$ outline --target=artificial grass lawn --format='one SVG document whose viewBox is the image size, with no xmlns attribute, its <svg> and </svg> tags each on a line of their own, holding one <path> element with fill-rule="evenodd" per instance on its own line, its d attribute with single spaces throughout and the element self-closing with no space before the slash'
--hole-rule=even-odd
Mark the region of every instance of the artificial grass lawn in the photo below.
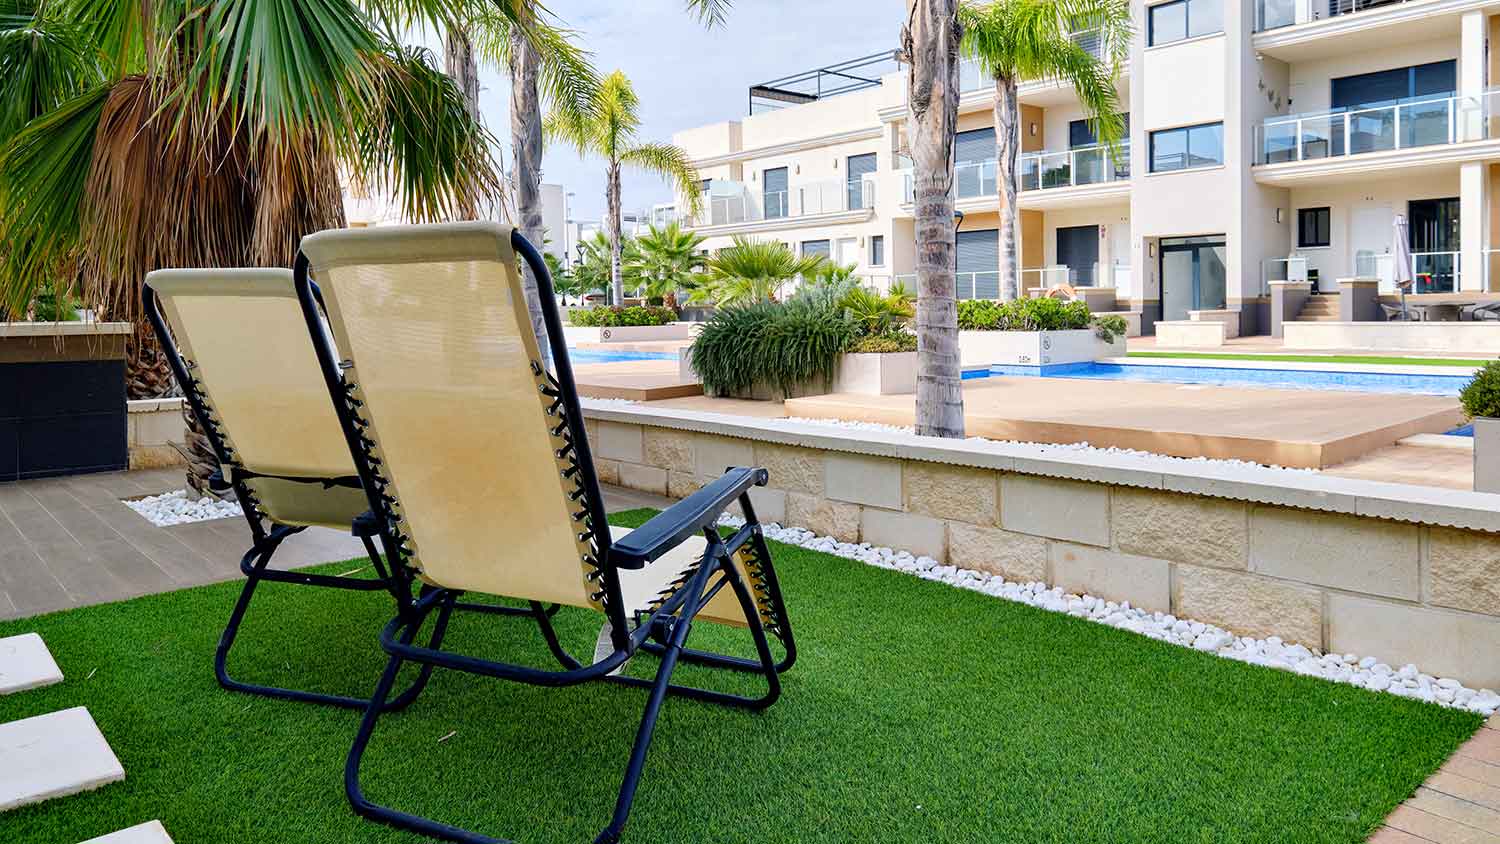
<svg viewBox="0 0 1500 844">
<path fill-rule="evenodd" d="M 1276 362 L 1368 364 L 1373 365 L 1476 367 L 1486 364 L 1489 359 L 1457 359 L 1395 356 L 1262 354 L 1207 353 L 1138 351 L 1127 353 L 1127 357 L 1184 359 L 1237 360 Z"/>
<path fill-rule="evenodd" d="M 758 715 L 675 699 L 664 708 L 626 840 L 638 842 L 1359 842 L 1482 722 L 1473 715 L 1199 654 L 1121 631 L 817 553 L 771 543 L 801 651 L 778 704 Z M 0 698 L 0 722 L 86 704 L 124 764 L 125 782 L 0 815 L 0 842 L 68 844 L 158 817 L 178 842 L 411 842 L 427 840 L 355 818 L 346 804 L 340 776 L 359 713 L 251 697 L 219 690 L 210 671 L 214 644 L 241 584 L 226 583 L 2 624 L 0 636 L 39 630 L 69 679 L 57 686 Z M 490 834 L 530 842 L 587 842 L 607 822 L 644 700 L 642 691 L 600 684 L 552 691 L 441 671 L 411 710 L 384 718 L 366 758 L 364 783 L 371 798 Z M 266 583 L 258 594 L 230 667 L 242 677 L 366 695 L 383 664 L 374 637 L 390 610 L 380 597 Z M 547 662 L 536 626 L 517 619 L 473 617 L 457 620 L 447 642 L 482 653 Z M 573 653 L 590 653 L 600 620 L 591 612 L 563 610 L 558 626 Z M 691 668 L 676 677 L 753 691 L 752 679 Z M 744 632 L 700 624 L 689 643 L 741 643 Z M 640 524 L 650 510 L 614 516 L 622 525 Z M 645 674 L 655 661 L 640 656 L 631 670 Z"/>
</svg>

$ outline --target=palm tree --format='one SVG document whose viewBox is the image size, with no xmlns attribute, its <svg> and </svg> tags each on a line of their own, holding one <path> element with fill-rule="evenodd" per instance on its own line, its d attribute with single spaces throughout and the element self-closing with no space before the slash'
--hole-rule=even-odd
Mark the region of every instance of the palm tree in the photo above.
<svg viewBox="0 0 1500 844">
<path fill-rule="evenodd" d="M 1096 137 L 1115 157 L 1125 127 L 1115 83 L 1121 67 L 1127 59 L 1131 28 L 1129 4 L 1120 0 L 997 0 L 983 5 L 966 0 L 959 7 L 959 19 L 963 29 L 962 51 L 995 81 L 994 121 L 997 150 L 997 180 L 1000 186 L 999 228 L 1001 241 L 999 267 L 1002 300 L 1015 299 L 1019 294 L 1016 236 L 1018 214 L 1017 195 L 1020 135 L 1017 87 L 1020 79 L 1055 78 L 1073 85 Z M 1102 54 L 1095 56 L 1072 36 L 1088 32 L 1089 41 L 1101 45 Z"/>
<path fill-rule="evenodd" d="M 649 225 L 647 233 L 637 238 L 638 255 L 633 263 L 627 263 L 626 269 L 639 279 L 648 298 L 661 298 L 666 307 L 677 309 L 677 292 L 697 288 L 703 279 L 699 271 L 704 259 L 697 249 L 706 237 L 683 229 L 675 221 L 662 228 Z"/>
<path fill-rule="evenodd" d="M 955 242 L 952 154 L 956 128 L 959 93 L 959 47 L 963 31 L 957 15 L 957 0 L 913 0 L 902 36 L 902 51 L 908 74 L 908 135 L 913 165 L 913 186 L 916 245 L 918 368 L 915 410 L 917 435 L 961 438 L 964 434 L 962 387 L 956 311 Z"/>
<path fill-rule="evenodd" d="M 826 259 L 816 255 L 799 257 L 783 242 L 753 240 L 736 234 L 731 245 L 720 249 L 706 260 L 707 282 L 695 292 L 695 300 L 710 299 L 720 306 L 747 304 L 775 301 L 781 286 L 800 276 L 813 276 L 826 266 Z"/>
<path fill-rule="evenodd" d="M 628 166 L 659 174 L 673 182 L 677 193 L 685 198 L 691 213 L 697 213 L 700 203 L 696 173 L 685 150 L 670 144 L 637 141 L 640 125 L 639 100 L 628 78 L 618 69 L 602 80 L 594 107 L 589 114 L 576 111 L 553 111 L 545 123 L 545 133 L 574 147 L 580 156 L 597 155 L 607 162 L 606 211 L 606 233 L 612 245 L 611 266 L 611 289 L 616 303 L 623 301 L 624 287 L 621 272 L 621 167 Z"/>
<path fill-rule="evenodd" d="M 171 384 L 150 330 L 144 329 L 139 292 L 146 271 L 171 266 L 290 266 L 302 234 L 344 224 L 340 174 L 398 198 L 407 217 L 419 220 L 447 219 L 459 208 L 498 197 L 499 183 L 488 133 L 469 114 L 460 93 L 425 50 L 404 47 L 386 32 L 385 21 L 411 12 L 444 22 L 453 0 L 368 0 L 369 14 L 350 3 L 319 4 L 316 9 L 286 0 L 157 3 L 149 0 L 104 3 L 11 1 L 18 14 L 0 15 L 0 44 L 22 39 L 30 49 L 6 53 L 25 64 L 0 74 L 0 115 L 28 113 L 22 129 L 0 142 L 0 301 L 19 311 L 41 281 L 60 278 L 81 287 L 83 299 L 105 318 L 132 321 L 139 326 L 130 344 L 128 389 L 132 398 L 161 396 Z M 213 462 L 200 433 L 193 432 L 189 444 L 200 473 Z M 505 0 L 504 10 L 523 26 L 531 17 L 523 0 Z"/>
<path fill-rule="evenodd" d="M 612 283 L 614 246 L 603 231 L 596 231 L 592 237 L 578 244 L 579 256 L 573 271 L 586 292 L 609 292 Z M 635 238 L 627 235 L 620 240 L 621 264 L 621 277 L 625 285 L 634 290 L 636 280 L 632 267 L 638 263 L 638 246 Z M 621 299 L 613 299 L 615 305 L 623 304 Z"/>
</svg>

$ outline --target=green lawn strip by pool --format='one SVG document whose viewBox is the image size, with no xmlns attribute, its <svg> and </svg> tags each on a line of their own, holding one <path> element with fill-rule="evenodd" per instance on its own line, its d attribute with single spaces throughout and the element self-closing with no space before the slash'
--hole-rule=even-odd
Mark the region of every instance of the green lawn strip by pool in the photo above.
<svg viewBox="0 0 1500 844">
<path fill-rule="evenodd" d="M 780 702 L 761 715 L 671 699 L 663 713 L 626 840 L 640 842 L 1360 842 L 1482 723 L 1479 716 L 1205 655 L 1088 622 L 811 551 L 771 543 L 801 650 Z M 69 844 L 157 817 L 180 842 L 414 842 L 426 840 L 357 819 L 346 805 L 340 777 L 359 713 L 234 694 L 217 688 L 210 669 L 214 645 L 240 585 L 225 583 L 0 624 L 0 636 L 38 630 L 67 675 L 63 684 L 0 698 L 0 722 L 86 705 L 125 766 L 125 782 L 0 815 L 0 841 Z M 483 832 L 527 842 L 587 842 L 607 822 L 645 697 L 639 690 L 599 684 L 554 691 L 441 671 L 412 709 L 383 719 L 366 758 L 365 786 L 372 799 Z M 266 583 L 258 594 L 231 665 L 241 678 L 364 695 L 384 664 L 375 639 L 392 608 L 378 596 Z M 517 618 L 469 617 L 456 622 L 448 641 L 478 654 L 549 664 L 536 627 Z M 600 616 L 564 609 L 558 627 L 573 653 L 591 654 Z M 696 624 L 691 642 L 749 652 L 744 630 Z M 678 679 L 753 692 L 755 678 L 688 667 Z M 612 518 L 626 526 L 643 523 L 651 511 L 636 510 Z M 646 677 L 655 663 L 644 655 L 630 669 Z"/>
<path fill-rule="evenodd" d="M 1230 360 L 1275 362 L 1354 364 L 1393 366 L 1479 367 L 1487 363 L 1488 359 L 1458 359 L 1390 356 L 1263 354 L 1206 353 L 1138 351 L 1127 353 L 1127 357 L 1134 358 Z"/>
</svg>

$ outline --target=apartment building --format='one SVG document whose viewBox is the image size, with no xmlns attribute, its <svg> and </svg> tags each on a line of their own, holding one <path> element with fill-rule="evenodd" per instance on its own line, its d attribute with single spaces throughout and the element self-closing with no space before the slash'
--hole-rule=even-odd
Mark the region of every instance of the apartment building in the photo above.
<svg viewBox="0 0 1500 844">
<path fill-rule="evenodd" d="M 1032 79 L 1021 86 L 1020 244 L 1023 288 L 1034 290 L 1064 283 L 1083 288 L 1096 310 L 1137 311 L 1144 333 L 1158 320 L 1206 319 L 1228 322 L 1232 333 L 1268 334 L 1271 284 L 1308 280 L 1321 292 L 1337 295 L 1339 279 L 1374 278 L 1384 293 L 1394 292 L 1396 217 L 1403 216 L 1418 296 L 1483 295 L 1500 286 L 1494 243 L 1500 243 L 1500 112 L 1492 85 L 1500 85 L 1500 59 L 1488 50 L 1500 31 L 1500 0 L 1130 0 L 1136 29 L 1118 89 L 1130 133 L 1117 158 L 1095 143 L 1072 86 Z M 879 286 L 913 272 L 914 234 L 905 139 L 905 76 L 891 55 L 880 54 L 751 87 L 749 116 L 679 132 L 673 141 L 689 151 L 702 173 L 703 213 L 686 221 L 716 249 L 736 235 L 779 239 L 799 250 L 850 263 Z M 997 297 L 998 225 L 992 85 L 965 65 L 955 157 L 960 297 Z M 1079 44 L 1098 50 L 1097 36 L 1078 32 Z"/>
</svg>

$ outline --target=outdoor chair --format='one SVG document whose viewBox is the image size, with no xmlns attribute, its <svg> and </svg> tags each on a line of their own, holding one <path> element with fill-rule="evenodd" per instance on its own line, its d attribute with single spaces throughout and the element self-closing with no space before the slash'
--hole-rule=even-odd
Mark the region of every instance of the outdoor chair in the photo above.
<svg viewBox="0 0 1500 844">
<path fill-rule="evenodd" d="M 484 222 L 323 231 L 305 238 L 296 265 L 296 289 L 324 378 L 365 490 L 388 564 L 420 578 L 421 594 L 403 599 L 379 639 L 389 658 L 346 761 L 345 790 L 357 814 L 403 828 L 462 843 L 499 840 L 371 802 L 359 782 L 362 758 L 403 664 L 409 662 L 542 686 L 569 686 L 597 680 L 649 690 L 611 820 L 595 842 L 617 842 L 633 801 L 660 708 L 668 694 L 759 711 L 776 701 L 796 652 L 781 592 L 748 492 L 768 479 L 764 468 L 733 468 L 635 530 L 609 529 L 548 271 L 534 247 L 508 227 Z M 559 668 L 545 669 L 443 650 L 444 633 L 454 612 L 484 612 L 490 605 L 459 602 L 466 591 L 517 599 L 528 605 Z M 551 603 L 596 610 L 609 624 L 608 645 L 585 665 L 564 649 L 543 606 Z M 671 683 L 678 660 L 763 676 L 767 690 L 752 697 Z M 691 628 L 699 620 L 747 627 L 757 657 L 750 659 L 686 648 Z M 519 252 L 536 279 L 553 372 L 540 350 L 515 260 Z M 653 680 L 614 673 L 642 651 L 660 659 Z M 724 539 L 717 528 L 719 517 L 737 501 L 747 523 Z M 413 642 L 431 616 L 430 645 Z M 780 641 L 782 657 L 774 656 L 768 635 Z"/>
<path fill-rule="evenodd" d="M 411 580 L 388 566 L 373 546 L 374 522 L 336 414 L 329 403 L 323 377 L 303 323 L 290 271 L 283 269 L 165 269 L 148 273 L 143 292 L 145 311 L 197 423 L 212 446 L 220 467 L 209 483 L 215 492 L 233 491 L 251 528 L 252 544 L 239 563 L 246 580 L 216 649 L 214 664 L 218 682 L 227 689 L 285 699 L 363 709 L 369 700 L 247 683 L 231 678 L 226 663 L 258 584 L 267 581 L 367 592 L 388 591 L 397 596 L 411 594 Z M 378 577 L 355 577 L 271 569 L 271 559 L 284 540 L 312 525 L 354 532 L 363 542 Z M 388 705 L 396 708 L 410 701 L 427 677 L 421 675 L 413 687 Z"/>
</svg>

